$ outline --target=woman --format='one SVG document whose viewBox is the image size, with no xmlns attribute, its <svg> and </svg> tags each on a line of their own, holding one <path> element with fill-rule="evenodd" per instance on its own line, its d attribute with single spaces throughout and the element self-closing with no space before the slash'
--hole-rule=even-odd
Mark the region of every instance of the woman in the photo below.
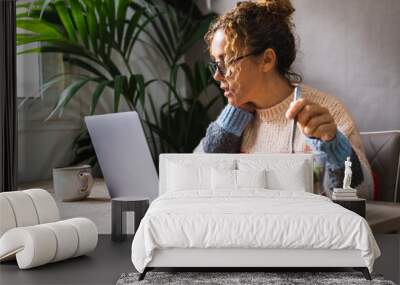
<svg viewBox="0 0 400 285">
<path fill-rule="evenodd" d="M 356 125 L 344 105 L 334 97 L 301 83 L 301 77 L 290 70 L 296 55 L 295 39 L 292 32 L 293 26 L 291 16 L 294 10 L 289 0 L 261 0 L 256 2 L 250 1 L 238 2 L 236 7 L 216 19 L 205 36 L 210 54 L 214 60 L 211 64 L 214 79 L 220 82 L 220 87 L 225 90 L 224 94 L 229 102 L 216 120 L 210 124 L 204 137 L 194 152 L 221 153 L 264 153 L 289 152 L 292 119 L 297 118 L 297 129 L 294 141 L 294 152 L 324 151 L 327 155 L 328 188 L 342 187 L 344 172 L 344 164 L 347 156 L 351 157 L 353 174 L 351 186 L 358 189 L 358 196 L 372 199 L 372 175 Z M 294 84 L 298 84 L 301 94 L 301 98 L 292 103 Z"/>
</svg>

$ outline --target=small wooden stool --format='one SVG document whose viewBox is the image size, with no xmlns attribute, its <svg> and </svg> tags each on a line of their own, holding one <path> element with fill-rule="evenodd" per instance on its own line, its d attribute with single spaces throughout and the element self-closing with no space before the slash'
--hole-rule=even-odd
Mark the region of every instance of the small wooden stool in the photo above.
<svg viewBox="0 0 400 285">
<path fill-rule="evenodd" d="M 111 224 L 112 232 L 112 236 L 111 234 L 112 241 L 121 241 L 125 240 L 127 236 L 125 232 L 126 232 L 126 221 L 124 218 L 124 212 L 128 212 L 133 211 L 134 213 L 135 219 L 134 223 L 135 231 L 136 232 L 142 219 L 144 216 L 149 206 L 149 198 L 145 197 L 140 197 L 131 196 L 127 197 L 120 197 L 112 199 L 112 226 Z"/>
</svg>

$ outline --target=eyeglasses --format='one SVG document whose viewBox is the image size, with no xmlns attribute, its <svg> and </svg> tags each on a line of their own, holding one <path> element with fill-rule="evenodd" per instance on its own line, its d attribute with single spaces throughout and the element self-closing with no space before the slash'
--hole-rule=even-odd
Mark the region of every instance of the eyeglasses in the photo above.
<svg viewBox="0 0 400 285">
<path fill-rule="evenodd" d="M 209 64 L 209 68 L 212 75 L 214 75 L 216 72 L 218 70 L 220 74 L 224 77 L 225 77 L 226 72 L 226 68 L 224 62 L 222 61 L 211 61 Z"/>
<path fill-rule="evenodd" d="M 209 68 L 213 76 L 217 71 L 217 69 L 224 78 L 226 74 L 226 67 L 224 61 L 211 61 L 209 64 Z M 264 51 L 264 49 L 258 51 L 249 53 L 238 57 L 229 61 L 228 64 L 228 65 L 233 64 L 242 59 L 252 55 L 256 55 Z"/>
</svg>

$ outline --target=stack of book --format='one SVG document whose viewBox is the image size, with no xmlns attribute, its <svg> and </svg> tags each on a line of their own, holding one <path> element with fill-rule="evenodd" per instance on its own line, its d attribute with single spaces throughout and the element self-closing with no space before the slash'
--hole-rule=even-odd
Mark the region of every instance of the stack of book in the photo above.
<svg viewBox="0 0 400 285">
<path fill-rule="evenodd" d="M 357 194 L 357 190 L 355 189 L 350 189 L 334 188 L 333 194 L 332 195 L 332 199 L 339 200 L 351 200 L 358 199 Z"/>
</svg>

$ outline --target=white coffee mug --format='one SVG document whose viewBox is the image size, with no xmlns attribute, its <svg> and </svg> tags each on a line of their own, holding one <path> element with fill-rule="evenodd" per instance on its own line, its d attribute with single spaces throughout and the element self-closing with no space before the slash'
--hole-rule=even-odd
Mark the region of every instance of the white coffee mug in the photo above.
<svg viewBox="0 0 400 285">
<path fill-rule="evenodd" d="M 91 172 L 91 165 L 81 165 L 79 166 L 75 166 L 59 168 L 53 168 L 53 177 L 54 189 L 55 195 L 57 200 L 66 201 L 75 201 L 84 199 L 89 196 L 93 185 L 93 178 Z"/>
</svg>

